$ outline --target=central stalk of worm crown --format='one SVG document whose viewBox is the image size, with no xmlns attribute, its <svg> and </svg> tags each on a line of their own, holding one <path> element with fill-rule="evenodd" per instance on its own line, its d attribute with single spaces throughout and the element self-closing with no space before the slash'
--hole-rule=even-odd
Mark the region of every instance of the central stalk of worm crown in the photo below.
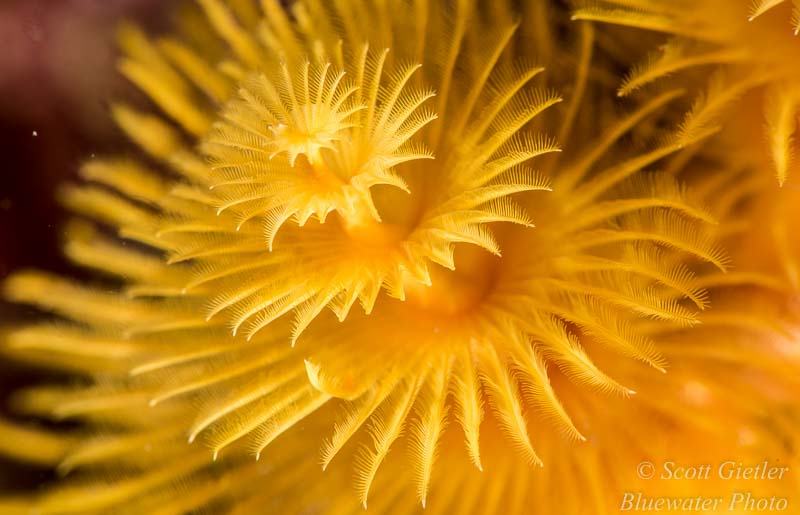
<svg viewBox="0 0 800 515">
<path fill-rule="evenodd" d="M 332 189 L 337 189 L 346 185 L 346 181 L 337 175 L 328 165 L 322 157 L 320 153 L 316 153 L 309 156 L 303 156 L 305 160 L 311 168 L 317 178 L 323 185 Z"/>
<path fill-rule="evenodd" d="M 429 313 L 450 316 L 465 314 L 480 304 L 489 293 L 494 281 L 496 260 L 494 256 L 475 246 L 463 244 L 456 247 L 455 262 L 455 269 L 451 270 L 435 264 L 430 265 L 431 286 L 429 286 L 409 277 L 404 283 L 407 301 Z"/>
<path fill-rule="evenodd" d="M 363 208 L 357 209 L 353 215 L 340 215 L 342 219 L 342 225 L 349 236 L 363 246 L 375 248 L 375 247 L 382 248 L 394 247 L 403 237 L 407 232 L 404 227 L 398 225 L 381 222 L 375 219 L 373 215 L 369 212 L 369 208 L 363 200 L 359 200 L 359 204 L 364 204 Z"/>
<path fill-rule="evenodd" d="M 408 233 L 407 228 L 399 224 L 386 223 L 376 218 L 377 214 L 367 199 L 360 196 L 355 196 L 349 209 L 336 211 L 342 226 L 348 235 L 361 246 L 371 248 L 385 248 L 394 247 Z M 327 165 L 324 159 L 316 159 L 310 164 L 316 176 L 323 185 L 332 189 L 339 189 L 347 185 L 347 181 L 341 177 Z"/>
<path fill-rule="evenodd" d="M 465 244 L 456 246 L 455 257 L 456 268 L 451 270 L 433 263 L 429 265 L 431 284 L 427 285 L 408 274 L 402 279 L 407 301 L 427 313 L 450 316 L 466 313 L 480 303 L 489 291 L 494 278 L 496 257 L 477 247 Z M 367 198 L 357 196 L 348 210 L 336 212 L 342 226 L 349 237 L 367 252 L 399 250 L 399 244 L 409 232 L 408 223 L 393 223 L 380 220 Z M 316 159 L 311 165 L 319 180 L 332 188 L 340 188 L 348 183 L 327 165 L 324 159 Z M 414 206 L 406 206 L 400 211 L 407 211 L 398 218 L 413 218 Z"/>
</svg>

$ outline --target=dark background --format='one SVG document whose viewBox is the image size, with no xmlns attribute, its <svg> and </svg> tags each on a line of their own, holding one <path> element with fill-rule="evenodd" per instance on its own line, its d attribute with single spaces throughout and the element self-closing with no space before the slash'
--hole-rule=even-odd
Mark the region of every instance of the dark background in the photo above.
<svg viewBox="0 0 800 515">
<path fill-rule="evenodd" d="M 131 98 L 136 92 L 115 72 L 115 30 L 122 19 L 133 20 L 154 30 L 167 22 L 163 18 L 164 7 L 175 0 L 0 0 L 0 282 L 13 271 L 23 268 L 36 268 L 59 272 L 73 272 L 60 253 L 60 238 L 65 214 L 54 199 L 58 185 L 74 179 L 83 160 L 91 156 L 107 154 L 121 147 L 121 136 L 110 123 L 108 105 L 112 99 Z M 7 361 L 0 356 L 0 416 L 7 416 L 7 395 L 16 388 L 40 379 L 36 372 Z M 40 481 L 43 472 L 24 469 L 0 458 L 0 491 Z M 34 315 L 32 310 L 4 303 L 0 299 L 0 328 Z"/>
<path fill-rule="evenodd" d="M 0 165 L 0 277 L 21 266 L 56 268 L 63 266 L 58 251 L 58 226 L 63 217 L 54 200 L 54 190 L 59 183 L 74 177 L 79 163 L 93 153 L 101 154 L 112 151 L 118 143 L 119 134 L 110 124 L 107 109 L 109 102 L 131 94 L 128 85 L 116 74 L 114 31 L 121 18 L 132 19 L 151 25 L 157 21 L 156 7 L 170 1 L 158 0 L 0 0 Z"/>
</svg>

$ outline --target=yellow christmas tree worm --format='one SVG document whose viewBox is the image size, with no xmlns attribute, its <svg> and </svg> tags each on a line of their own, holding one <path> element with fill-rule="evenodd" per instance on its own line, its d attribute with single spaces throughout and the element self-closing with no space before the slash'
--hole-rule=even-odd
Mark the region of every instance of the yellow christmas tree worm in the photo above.
<svg viewBox="0 0 800 515">
<path fill-rule="evenodd" d="M 463 448 L 461 431 L 446 431 L 440 443 L 436 480 L 432 485 L 425 513 L 525 513 L 530 506 L 579 514 L 618 513 L 626 493 L 645 492 L 649 498 L 715 496 L 726 499 L 716 513 L 748 513 L 744 502 L 729 508 L 734 493 L 744 489 L 759 497 L 778 496 L 796 502 L 797 476 L 791 474 L 780 480 L 722 480 L 716 470 L 727 461 L 761 464 L 763 460 L 792 469 L 797 464 L 797 377 L 796 324 L 783 325 L 787 286 L 762 258 L 757 261 L 763 270 L 709 276 L 703 281 L 713 299 L 728 299 L 704 312 L 701 328 L 669 330 L 659 323 L 648 330 L 672 365 L 667 376 L 634 363 L 600 352 L 600 364 L 639 392 L 632 398 L 602 396 L 582 388 L 569 387 L 565 376 L 556 372 L 552 380 L 566 406 L 589 440 L 581 446 L 543 426 L 531 426 L 547 469 L 531 468 L 522 454 L 509 451 L 499 422 L 490 417 L 482 427 L 482 472 L 471 466 Z M 349 468 L 332 466 L 323 473 L 315 460 L 308 460 L 309 440 L 330 433 L 331 420 L 347 410 L 325 448 L 329 449 L 342 429 L 358 419 L 361 403 L 328 406 L 308 417 L 301 426 L 280 437 L 260 461 L 254 461 L 247 446 L 240 441 L 212 462 L 206 449 L 184 445 L 180 428 L 185 422 L 179 403 L 160 404 L 141 418 L 142 401 L 127 404 L 83 406 L 82 414 L 98 420 L 130 420 L 130 426 L 106 426 L 102 432 L 73 443 L 56 436 L 69 450 L 51 459 L 68 478 L 35 501 L 42 513 L 145 512 L 182 513 L 203 507 L 214 512 L 251 513 L 273 508 L 292 513 L 316 509 L 326 513 L 358 513 L 363 511 L 351 491 Z M 391 453 L 374 484 L 368 510 L 380 513 L 415 513 L 420 509 L 405 455 L 418 451 L 414 438 L 403 438 L 403 452 Z M 653 481 L 640 477 L 640 463 L 652 463 L 662 474 L 667 461 L 690 466 L 712 466 L 715 472 L 710 480 Z M 713 178 L 699 188 L 733 200 L 744 200 L 760 190 Z M 48 408 L 41 391 L 35 393 L 43 413 L 80 409 L 84 396 L 53 398 Z M 350 444 L 338 459 L 351 459 L 360 447 Z M 372 445 L 370 434 L 359 435 L 361 445 Z M 736 252 L 737 265 L 750 261 L 747 255 Z M 381 393 L 377 390 L 362 402 L 373 403 Z M 16 505 L 22 513 L 30 501 L 19 500 Z M 27 435 L 16 438 L 18 443 L 34 441 Z M 22 352 L 35 358 L 35 346 Z M 733 236 L 747 241 L 747 232 Z M 757 310 L 750 301 L 758 297 Z"/>
<path fill-rule="evenodd" d="M 707 92 L 697 98 L 697 105 L 715 106 L 716 116 L 708 121 L 716 125 L 720 114 L 731 110 L 743 93 L 755 88 L 763 95 L 762 135 L 759 139 L 766 142 L 772 164 L 772 169 L 781 185 L 785 183 L 791 171 L 796 169 L 797 145 L 795 139 L 800 111 L 800 79 L 795 63 L 800 57 L 800 44 L 796 36 L 800 28 L 800 5 L 797 1 L 763 0 L 752 2 L 748 0 L 725 1 L 707 0 L 696 2 L 605 0 L 576 10 L 573 19 L 600 21 L 659 32 L 672 36 L 643 61 L 634 66 L 619 86 L 618 95 L 625 96 L 660 78 L 680 72 L 690 76 L 695 69 L 719 69 L 711 76 Z M 785 22 L 791 17 L 793 31 Z"/>
<path fill-rule="evenodd" d="M 673 351 L 657 342 L 664 334 L 708 320 L 710 293 L 729 282 L 753 282 L 762 276 L 723 272 L 731 263 L 718 241 L 741 228 L 737 207 L 753 186 L 724 167 L 698 181 L 693 166 L 699 143 L 716 129 L 707 121 L 717 106 L 695 105 L 684 118 L 683 89 L 667 90 L 619 108 L 607 70 L 628 53 L 588 24 L 570 24 L 564 10 L 541 2 L 517 10 L 507 3 L 397 1 L 297 2 L 289 15 L 276 3 L 200 1 L 207 22 L 188 23 L 187 38 L 152 41 L 133 28 L 122 31 L 122 72 L 149 96 L 161 114 L 116 105 L 113 117 L 148 159 L 97 158 L 82 168 L 87 184 L 62 190 L 63 201 L 83 218 L 71 225 L 65 251 L 72 260 L 106 276 L 94 286 L 35 272 L 17 274 L 5 284 L 6 296 L 58 315 L 59 319 L 11 330 L 5 348 L 30 360 L 81 374 L 87 385 L 31 388 L 16 395 L 14 405 L 27 415 L 84 421 L 86 434 L 62 456 L 30 450 L 29 459 L 51 462 L 71 477 L 31 502 L 42 512 L 238 511 L 319 509 L 329 514 L 360 509 L 411 511 L 437 497 L 442 512 L 474 512 L 487 504 L 452 497 L 466 484 L 495 503 L 511 502 L 505 479 L 513 477 L 514 499 L 550 507 L 552 490 L 536 487 L 523 496 L 524 484 L 569 485 L 570 469 L 595 492 L 590 502 L 607 507 L 609 498 L 598 490 L 599 463 L 617 446 L 561 455 L 562 448 L 586 449 L 600 432 L 606 441 L 630 423 L 624 410 L 633 394 L 660 418 L 641 417 L 642 432 L 682 418 L 680 403 L 660 388 Z M 323 475 L 308 458 L 321 446 Z M 716 428 L 716 410 L 699 420 Z M 464 460 L 493 475 L 463 470 Z M 713 349 L 698 349 L 701 359 L 714 359 Z M 391 451 L 402 442 L 411 458 Z M 206 41 L 213 31 L 226 45 Z"/>
</svg>

